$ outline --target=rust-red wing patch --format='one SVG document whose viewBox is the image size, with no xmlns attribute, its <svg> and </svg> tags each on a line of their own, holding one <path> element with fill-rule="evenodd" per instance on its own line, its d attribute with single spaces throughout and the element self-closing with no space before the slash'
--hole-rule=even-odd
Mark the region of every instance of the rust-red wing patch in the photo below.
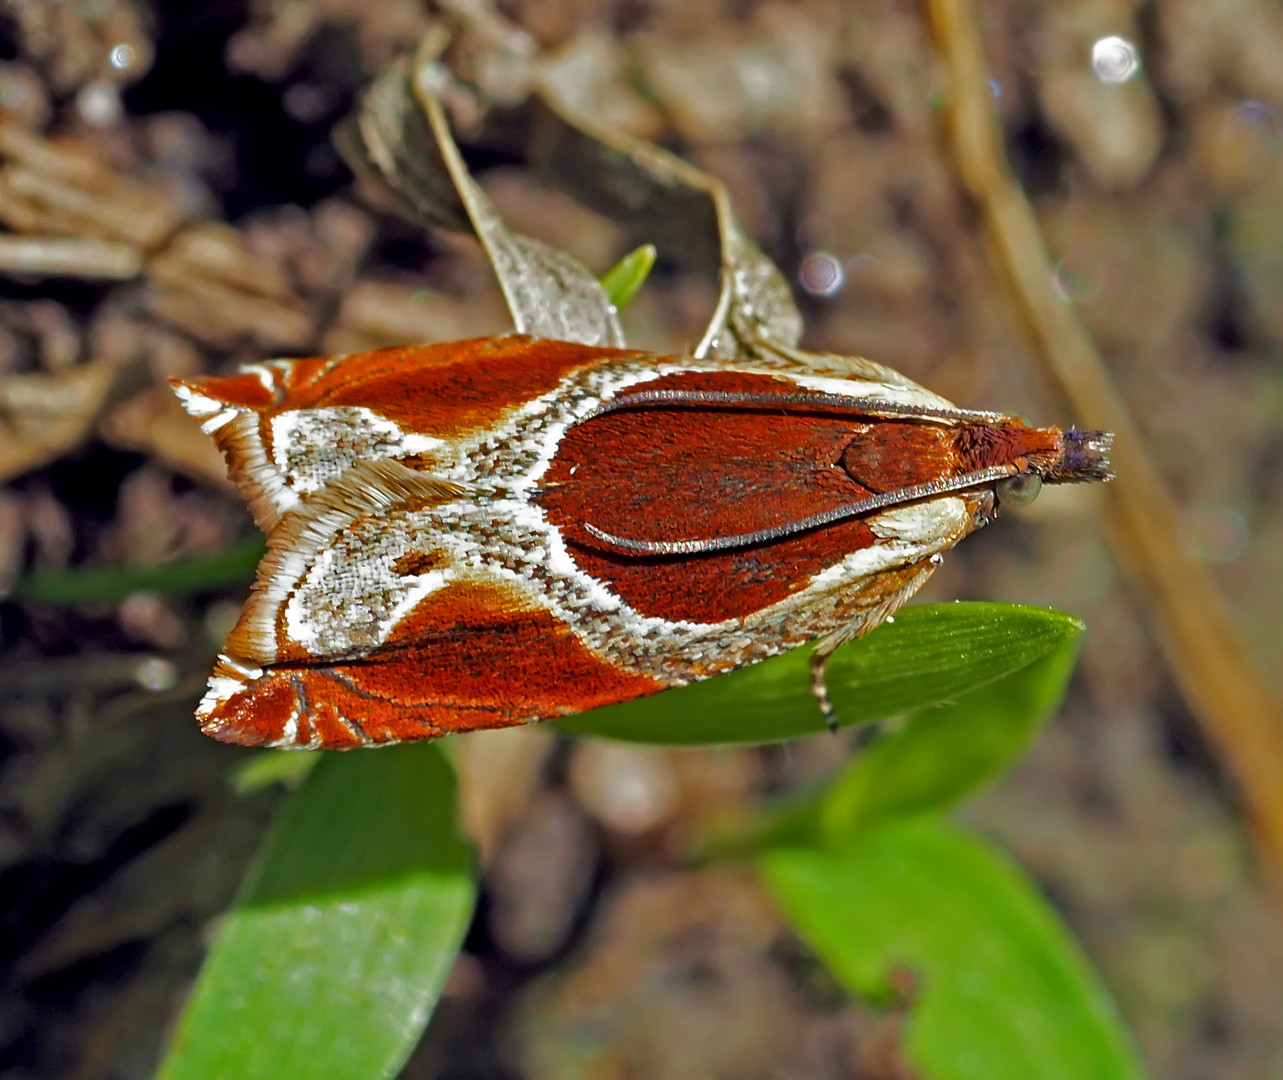
<svg viewBox="0 0 1283 1080">
<path fill-rule="evenodd" d="M 497 587 L 460 584 L 446 587 L 427 597 L 395 628 L 387 644 L 360 661 L 337 664 L 289 664 L 272 667 L 202 718 L 202 730 L 217 739 L 248 745 L 318 745 L 329 748 L 411 740 L 483 728 L 500 727 L 577 712 L 655 692 L 664 686 L 648 677 L 626 673 L 587 650 L 567 627 L 544 610 L 515 607 L 513 594 Z"/>
<path fill-rule="evenodd" d="M 405 431 L 447 438 L 491 424 L 506 410 L 554 389 L 568 373 L 607 357 L 646 354 L 512 335 L 424 346 L 394 347 L 344 357 L 340 360 L 313 358 L 291 361 L 283 367 L 277 395 L 270 393 L 255 375 L 201 378 L 181 384 L 192 390 L 223 402 L 275 415 L 292 410 L 348 406 L 367 408 L 397 423 Z"/>
<path fill-rule="evenodd" d="M 857 518 L 769 543 L 724 552 L 645 558 L 609 550 L 583 528 L 587 522 L 610 534 L 666 541 L 753 532 L 956 472 L 961 468 L 953 429 L 939 424 L 870 419 L 797 408 L 778 412 L 678 406 L 615 411 L 570 428 L 540 485 L 537 500 L 552 523 L 561 529 L 579 566 L 603 582 L 641 614 L 671 620 L 711 622 L 748 616 L 804 588 L 814 575 L 876 541 L 866 521 Z M 781 383 L 767 375 L 711 372 L 672 375 L 644 384 L 647 391 L 669 389 L 747 393 L 779 391 Z"/>
</svg>

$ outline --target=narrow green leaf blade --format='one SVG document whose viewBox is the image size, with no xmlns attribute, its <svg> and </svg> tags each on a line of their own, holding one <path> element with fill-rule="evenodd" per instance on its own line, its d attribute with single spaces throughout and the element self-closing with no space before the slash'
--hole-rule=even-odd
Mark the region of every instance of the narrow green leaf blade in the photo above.
<svg viewBox="0 0 1283 1080">
<path fill-rule="evenodd" d="M 239 758 L 229 775 L 230 785 L 240 795 L 250 794 L 280 783 L 288 787 L 297 787 L 319 762 L 323 756 L 322 751 L 311 751 L 270 749 L 252 752 Z"/>
<path fill-rule="evenodd" d="M 227 915 L 186 1006 L 159 1074 L 160 1080 L 313 1080 L 368 1080 L 395 1075 L 419 1038 L 458 950 L 471 915 L 475 893 L 468 850 L 455 832 L 454 778 L 438 747 L 419 744 L 358 753 L 326 755 L 286 806 L 266 844 L 263 858 L 239 904 Z"/>
<path fill-rule="evenodd" d="M 828 789 L 821 812 L 824 831 L 834 841 L 855 830 L 885 819 L 945 810 L 1017 759 L 1062 700 L 1078 654 L 1077 633 L 1045 655 L 996 682 L 958 697 L 956 701 L 916 712 L 900 731 L 878 739 L 849 765 Z"/>
<path fill-rule="evenodd" d="M 841 725 L 866 723 L 952 699 L 1031 663 L 1081 633 L 1082 624 L 1072 616 L 1054 610 L 990 603 L 959 603 L 908 607 L 869 634 L 837 650 L 827 666 L 827 684 Z M 569 733 L 656 744 L 724 744 L 780 741 L 825 730 L 810 690 L 807 647 L 737 671 L 648 698 L 614 705 L 557 721 L 557 726 Z"/>
<path fill-rule="evenodd" d="M 657 256 L 657 248 L 652 244 L 644 244 L 633 250 L 603 275 L 600 281 L 611 303 L 621 311 L 633 300 L 642 287 L 650 272 Z"/>
<path fill-rule="evenodd" d="M 886 997 L 890 971 L 909 969 L 918 988 L 904 1038 L 908 1064 L 933 1080 L 1136 1080 L 1143 1074 L 1108 994 L 1053 911 L 1022 872 L 985 842 L 932 819 L 910 822 L 892 822 L 858 833 L 841 852 L 778 850 L 758 861 L 768 887 L 802 938 L 848 990 L 863 996 Z"/>
<path fill-rule="evenodd" d="M 165 563 L 124 567 L 37 571 L 18 581 L 14 591 L 15 597 L 22 600 L 60 606 L 115 603 L 134 593 L 147 591 L 165 595 L 186 595 L 251 581 L 258 563 L 267 550 L 262 535 L 256 535 L 207 556 L 176 559 Z"/>
</svg>

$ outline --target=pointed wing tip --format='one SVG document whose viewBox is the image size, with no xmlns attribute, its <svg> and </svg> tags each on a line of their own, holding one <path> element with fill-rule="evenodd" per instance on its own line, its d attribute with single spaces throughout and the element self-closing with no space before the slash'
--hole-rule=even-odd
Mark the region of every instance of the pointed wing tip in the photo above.
<svg viewBox="0 0 1283 1080">
<path fill-rule="evenodd" d="M 204 421 L 219 414 L 229 407 L 227 403 L 219 400 L 206 392 L 207 388 L 203 380 L 187 380 L 171 377 L 168 381 L 178 399 L 189 415 L 198 420 Z"/>
</svg>

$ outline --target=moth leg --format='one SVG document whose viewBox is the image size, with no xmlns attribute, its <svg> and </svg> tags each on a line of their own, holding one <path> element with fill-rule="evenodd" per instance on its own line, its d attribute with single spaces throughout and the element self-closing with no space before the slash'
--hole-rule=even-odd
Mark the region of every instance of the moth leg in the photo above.
<svg viewBox="0 0 1283 1080">
<path fill-rule="evenodd" d="M 829 732 L 835 735 L 839 730 L 835 711 L 828 694 L 825 679 L 825 667 L 829 658 L 837 648 L 858 634 L 862 622 L 857 621 L 822 636 L 816 643 L 809 659 L 810 687 Z"/>
</svg>

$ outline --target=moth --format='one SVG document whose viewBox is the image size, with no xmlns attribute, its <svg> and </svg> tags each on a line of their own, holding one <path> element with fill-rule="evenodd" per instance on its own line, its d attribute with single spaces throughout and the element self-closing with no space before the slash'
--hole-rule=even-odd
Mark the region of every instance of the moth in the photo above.
<svg viewBox="0 0 1283 1080">
<path fill-rule="evenodd" d="M 879 624 L 922 586 L 954 543 L 993 519 L 1001 505 L 1029 503 L 1044 483 L 1109 479 L 1109 434 L 1033 427 L 1010 415 L 962 410 L 894 371 L 866 360 L 765 345 L 751 358 L 676 357 L 513 335 L 329 359 L 276 360 L 245 366 L 238 375 L 174 383 L 182 403 L 219 445 L 269 544 L 250 597 L 225 645 L 196 714 L 204 732 L 225 742 L 288 748 L 346 748 L 415 740 L 566 715 L 710 677 L 817 639 L 811 667 L 818 705 L 831 718 L 823 678 L 823 662 L 838 644 Z"/>
</svg>

